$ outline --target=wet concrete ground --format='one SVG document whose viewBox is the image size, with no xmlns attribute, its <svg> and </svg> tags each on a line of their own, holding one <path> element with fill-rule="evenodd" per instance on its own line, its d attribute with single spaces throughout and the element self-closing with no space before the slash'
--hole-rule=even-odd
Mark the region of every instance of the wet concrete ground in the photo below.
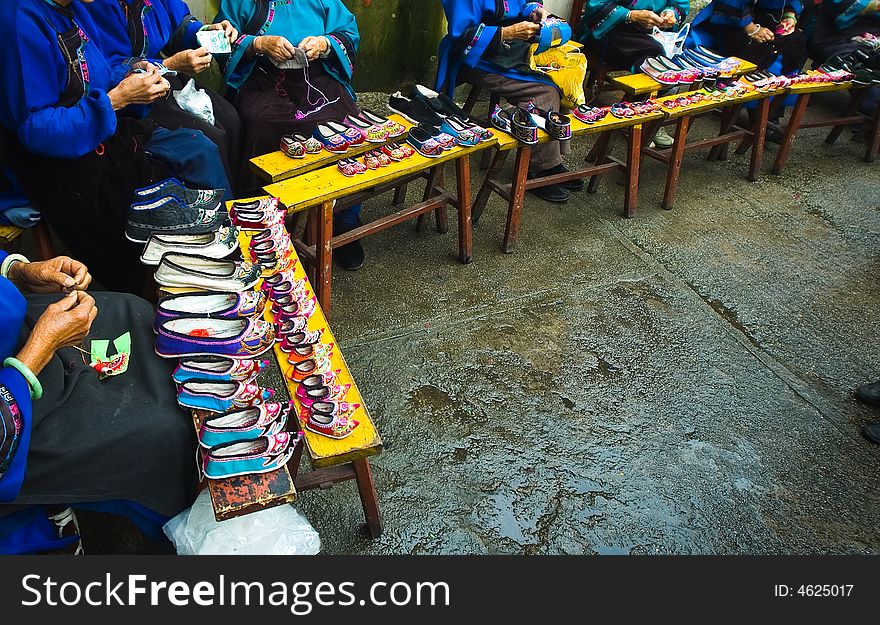
<svg viewBox="0 0 880 625">
<path fill-rule="evenodd" d="M 623 189 L 608 175 L 596 195 L 577 194 L 563 207 L 528 196 L 519 247 L 512 256 L 500 253 L 506 207 L 493 197 L 474 236 L 475 263 L 464 267 L 457 262 L 454 212 L 449 234 L 415 233 L 410 223 L 366 240 L 368 263 L 359 273 L 334 272 L 333 328 L 383 438 L 386 451 L 372 461 L 386 533 L 373 542 L 357 531 L 363 516 L 353 483 L 303 494 L 297 506 L 320 532 L 325 554 L 449 554 L 453 553 L 606 554 L 876 553 L 880 548 L 880 448 L 861 438 L 860 427 L 880 415 L 851 399 L 854 386 L 880 377 L 878 254 L 880 250 L 880 165 L 866 165 L 848 133 L 833 147 L 823 144 L 824 130 L 807 130 L 797 141 L 785 175 L 746 182 L 747 155 L 712 164 L 699 153 L 686 157 L 676 208 L 666 212 L 659 207 L 665 172 L 657 162 L 643 164 L 638 217 L 628 221 L 620 215 Z M 389 211 L 387 195 L 365 206 L 367 219 Z M 579 141 L 569 163 L 582 159 L 588 147 Z M 714 126 L 706 121 L 697 123 L 697 135 Z M 839 106 L 833 98 L 815 106 Z"/>
</svg>

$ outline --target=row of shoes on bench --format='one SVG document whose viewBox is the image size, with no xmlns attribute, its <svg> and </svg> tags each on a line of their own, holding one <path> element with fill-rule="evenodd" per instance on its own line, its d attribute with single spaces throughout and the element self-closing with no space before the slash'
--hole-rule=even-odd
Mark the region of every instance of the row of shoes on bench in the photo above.
<svg viewBox="0 0 880 625">
<path fill-rule="evenodd" d="M 390 166 L 392 162 L 400 162 L 414 155 L 415 151 L 406 144 L 389 143 L 378 149 L 372 150 L 366 153 L 360 158 L 346 158 L 337 162 L 337 167 L 343 175 L 350 177 L 383 167 Z"/>
<path fill-rule="evenodd" d="M 204 234 L 214 232 L 228 222 L 228 215 L 222 201 L 224 190 L 201 190 L 188 188 L 182 181 L 172 177 L 153 185 L 135 190 L 134 199 L 128 210 L 125 231 L 126 238 L 136 243 L 146 243 L 152 234 Z"/>
<path fill-rule="evenodd" d="M 345 153 L 351 148 L 361 146 L 367 143 L 382 144 L 406 134 L 406 128 L 399 123 L 365 109 L 357 115 L 348 115 L 340 122 L 330 121 L 317 125 L 311 137 L 295 134 L 282 136 L 279 148 L 287 157 L 301 159 L 310 154 L 316 154 L 324 150 L 333 153 Z"/>
<path fill-rule="evenodd" d="M 695 83 L 712 84 L 721 77 L 727 76 L 736 71 L 740 65 L 740 61 L 731 57 L 725 57 L 703 46 L 699 46 L 694 49 L 687 49 L 672 57 L 661 56 L 646 59 L 640 66 L 641 71 L 661 84 L 669 86 L 690 86 Z"/>
<path fill-rule="evenodd" d="M 880 84 L 880 54 L 877 53 L 879 48 L 872 45 L 864 48 L 859 48 L 847 54 L 833 56 L 817 69 L 827 73 L 841 71 L 852 73 L 852 82 L 864 86 Z M 875 41 L 880 42 L 879 38 L 874 38 Z M 867 33 L 862 38 L 871 34 Z"/>
<path fill-rule="evenodd" d="M 519 106 L 511 106 L 506 109 L 497 104 L 489 117 L 494 127 L 509 134 L 522 143 L 529 145 L 537 144 L 539 140 L 538 129 L 544 130 L 553 139 L 559 141 L 570 141 L 572 134 L 570 117 L 557 111 L 541 109 L 532 102 L 528 102 L 525 107 Z"/>
<path fill-rule="evenodd" d="M 443 93 L 439 93 L 421 85 L 414 85 L 410 98 L 398 92 L 389 97 L 388 108 L 416 125 L 409 131 L 407 142 L 421 155 L 430 158 L 437 158 L 445 152 L 457 146 L 472 147 L 493 138 L 492 132 L 476 123 L 450 97 Z"/>
</svg>

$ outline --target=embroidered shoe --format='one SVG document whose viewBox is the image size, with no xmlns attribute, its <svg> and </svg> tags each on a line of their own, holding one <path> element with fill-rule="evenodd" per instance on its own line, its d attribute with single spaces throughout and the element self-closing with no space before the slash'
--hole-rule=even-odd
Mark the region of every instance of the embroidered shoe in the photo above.
<svg viewBox="0 0 880 625">
<path fill-rule="evenodd" d="M 322 329 L 312 331 L 302 331 L 287 335 L 281 339 L 279 347 L 281 351 L 288 354 L 299 348 L 310 347 L 320 343 L 324 330 Z"/>
<path fill-rule="evenodd" d="M 262 315 L 268 299 L 264 293 L 256 291 L 247 291 L 240 293 L 217 292 L 189 293 L 168 296 L 160 299 L 157 305 L 157 314 L 154 328 L 158 333 L 158 327 L 162 322 L 172 318 L 187 317 L 200 317 L 224 319 L 234 319 Z"/>
<path fill-rule="evenodd" d="M 407 133 L 406 127 L 399 123 L 385 117 L 380 116 L 364 108 L 359 117 L 369 123 L 381 127 L 388 132 L 390 138 L 398 138 Z"/>
<path fill-rule="evenodd" d="M 311 317 L 316 309 L 317 305 L 317 299 L 315 295 L 309 298 L 299 301 L 294 301 L 290 303 L 279 305 L 278 309 L 273 309 L 276 321 L 287 318 L 298 317 Z"/>
<path fill-rule="evenodd" d="M 238 476 L 273 472 L 285 466 L 292 456 L 301 439 L 300 433 L 279 432 L 273 435 L 262 437 L 249 441 L 239 441 L 215 446 L 205 453 L 202 466 L 203 475 L 209 479 L 220 479 Z"/>
<path fill-rule="evenodd" d="M 312 432 L 338 440 L 343 439 L 351 435 L 358 426 L 360 422 L 349 418 L 360 405 L 356 404 L 325 402 L 316 402 L 311 409 L 303 407 L 300 413 L 300 421 L 303 427 Z M 320 407 L 320 411 L 315 409 Z"/>
<path fill-rule="evenodd" d="M 271 323 L 260 319 L 213 319 L 190 317 L 165 320 L 159 324 L 155 348 L 156 355 L 166 358 L 173 358 L 193 356 L 222 356 L 235 359 L 251 359 L 264 353 L 274 345 L 275 341 L 274 329 Z"/>
<path fill-rule="evenodd" d="M 310 374 L 302 379 L 300 383 L 307 391 L 317 389 L 324 386 L 331 386 L 335 383 L 337 376 L 341 373 L 341 369 L 332 370 L 328 369 L 321 373 Z"/>
<path fill-rule="evenodd" d="M 165 235 L 157 234 L 150 236 L 140 260 L 146 265 L 157 266 L 163 254 L 171 252 L 178 252 L 198 255 L 210 258 L 221 259 L 237 252 L 239 248 L 238 231 L 233 227 L 225 226 L 212 233 L 185 235 Z"/>
<path fill-rule="evenodd" d="M 294 364 L 292 371 L 288 374 L 288 378 L 295 382 L 302 382 L 307 378 L 314 375 L 322 375 L 330 371 L 331 367 L 331 360 L 328 354 L 322 357 L 314 359 L 310 358 Z"/>
<path fill-rule="evenodd" d="M 320 142 L 327 151 L 333 153 L 344 153 L 350 148 L 350 143 L 344 137 L 327 126 L 319 123 L 313 132 L 313 138 Z"/>
<path fill-rule="evenodd" d="M 276 334 L 276 340 L 280 342 L 289 336 L 304 332 L 308 330 L 308 318 L 304 317 L 288 317 L 275 322 Z"/>
<path fill-rule="evenodd" d="M 326 126 L 343 138 L 351 147 L 362 145 L 366 142 L 366 135 L 356 128 L 348 127 L 338 122 L 326 121 Z"/>
<path fill-rule="evenodd" d="M 390 135 L 388 130 L 379 125 L 369 123 L 359 117 L 349 115 L 342 121 L 345 125 L 358 131 L 364 138 L 367 142 L 380 144 L 384 143 L 389 139 Z"/>
<path fill-rule="evenodd" d="M 299 307 L 305 305 L 310 296 L 311 291 L 307 288 L 301 289 L 293 289 L 290 293 L 278 295 L 272 302 L 271 309 L 273 313 L 286 312 L 286 313 L 295 314 Z M 299 315 L 303 317 L 308 315 Z"/>
<path fill-rule="evenodd" d="M 203 420 L 198 439 L 203 447 L 209 448 L 238 441 L 252 440 L 264 436 L 271 436 L 284 431 L 293 404 L 283 404 L 271 402 L 248 408 L 237 409 L 224 413 L 210 415 Z"/>
<path fill-rule="evenodd" d="M 321 343 L 317 344 L 305 345 L 293 347 L 287 355 L 289 363 L 295 367 L 298 363 L 308 360 L 321 361 L 323 358 L 328 357 L 332 354 L 334 345 L 333 343 Z"/>
<path fill-rule="evenodd" d="M 154 185 L 134 190 L 137 203 L 154 201 L 164 197 L 175 197 L 183 203 L 193 208 L 202 208 L 208 210 L 216 210 L 220 209 L 225 191 L 221 189 L 213 190 L 205 190 L 191 189 L 178 179 L 173 177 L 164 180 Z"/>
<path fill-rule="evenodd" d="M 256 378 L 269 364 L 268 360 L 238 359 L 215 356 L 195 356 L 182 358 L 172 375 L 174 382 L 178 384 L 191 380 L 200 380 L 250 382 Z"/>
<path fill-rule="evenodd" d="M 259 282 L 261 275 L 261 268 L 246 261 L 238 262 L 212 259 L 194 255 L 175 253 L 168 253 L 163 256 L 155 273 L 155 280 L 161 286 L 193 288 L 219 291 L 240 292 L 252 289 Z"/>
<path fill-rule="evenodd" d="M 235 408 L 244 408 L 262 404 L 274 395 L 274 389 L 265 389 L 254 383 L 228 382 L 220 382 L 204 380 L 188 380 L 179 386 L 177 400 L 179 405 L 186 408 L 222 413 L 227 412 Z"/>
<path fill-rule="evenodd" d="M 227 222 L 227 211 L 191 207 L 174 197 L 169 196 L 150 202 L 132 204 L 129 210 L 125 230 L 125 237 L 136 243 L 147 243 L 152 235 L 210 234 L 218 230 Z"/>
<path fill-rule="evenodd" d="M 296 397 L 303 406 L 310 407 L 316 402 L 331 402 L 343 400 L 346 395 L 351 388 L 351 384 L 338 385 L 338 384 L 329 385 L 324 385 L 308 388 L 301 383 L 296 392 Z"/>
</svg>

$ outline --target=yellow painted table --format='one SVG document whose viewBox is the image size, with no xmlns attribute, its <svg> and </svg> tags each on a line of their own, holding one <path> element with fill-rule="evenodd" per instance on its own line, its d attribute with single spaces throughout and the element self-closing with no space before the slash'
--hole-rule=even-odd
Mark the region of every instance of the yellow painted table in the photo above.
<svg viewBox="0 0 880 625">
<path fill-rule="evenodd" d="M 294 501 L 299 493 L 318 488 L 328 488 L 337 483 L 350 480 L 356 481 L 368 529 L 373 537 L 378 537 L 382 530 L 381 516 L 368 458 L 382 452 L 382 442 L 369 414 L 364 400 L 319 305 L 309 319 L 308 330 L 323 330 L 322 342 L 334 345 L 331 357 L 332 370 L 339 370 L 335 383 L 352 385 L 344 401 L 360 405 L 351 417 L 360 423 L 353 433 L 344 439 L 336 440 L 308 431 L 303 427 L 305 445 L 309 453 L 312 471 L 299 471 L 302 452 L 302 444 L 286 466 L 271 473 L 241 476 L 220 480 L 208 480 L 208 486 L 217 519 L 223 520 L 258 510 Z M 302 407 L 296 396 L 297 384 L 289 378 L 292 368 L 285 354 L 276 343 L 274 353 L 287 385 L 287 390 L 295 408 L 290 420 L 290 426 L 296 427 Z M 297 280 L 308 279 L 298 257 L 293 275 Z M 250 237 L 246 231 L 239 236 L 243 254 L 247 255 Z M 274 322 L 274 317 L 268 304 L 264 316 L 267 321 Z M 196 413 L 194 417 L 197 429 L 204 414 Z M 308 282 L 308 293 L 315 295 Z"/>
<path fill-rule="evenodd" d="M 327 167 L 263 187 L 267 194 L 278 198 L 283 206 L 291 213 L 318 208 L 316 241 L 314 247 L 304 245 L 301 249 L 306 256 L 315 260 L 315 286 L 326 315 L 330 307 L 332 283 L 332 249 L 376 233 L 408 220 L 433 212 L 437 215 L 438 231 L 445 232 L 447 228 L 445 206 L 452 205 L 458 209 L 459 243 L 459 258 L 463 264 L 472 261 L 472 234 L 470 176 L 469 158 L 473 154 L 494 146 L 497 140 L 493 138 L 474 147 L 457 147 L 446 151 L 438 158 L 427 158 L 417 153 L 405 160 L 347 178 L 335 167 Z M 427 185 L 423 201 L 337 236 L 333 236 L 333 215 L 335 210 L 358 203 L 377 194 L 419 177 L 427 178 Z M 447 192 L 443 183 L 443 165 L 454 161 L 456 168 L 457 191 L 454 196 Z"/>
<path fill-rule="evenodd" d="M 642 149 L 646 155 L 662 162 L 667 166 L 667 179 L 662 205 L 666 210 L 673 207 L 680 177 L 682 160 L 686 153 L 710 146 L 709 160 L 727 160 L 727 146 L 734 141 L 741 140 L 739 152 L 751 147 L 751 160 L 747 178 L 751 181 L 756 180 L 762 164 L 771 97 L 784 93 L 783 89 L 770 91 L 753 91 L 737 97 L 720 100 L 708 100 L 683 107 L 665 107 L 662 102 L 696 93 L 707 95 L 706 90 L 693 91 L 659 98 L 665 123 L 674 122 L 675 128 L 673 145 L 666 149 L 646 147 Z M 692 120 L 715 111 L 721 111 L 721 123 L 719 134 L 713 138 L 687 143 L 687 134 Z M 736 125 L 736 118 L 744 104 L 752 101 L 758 101 L 757 116 L 751 128 L 741 128 Z"/>
<path fill-rule="evenodd" d="M 809 83 L 792 85 L 788 90 L 789 94 L 796 96 L 791 115 L 784 131 L 781 145 L 771 171 L 776 175 L 781 174 L 790 155 L 793 143 L 800 129 L 807 128 L 832 127 L 831 131 L 826 139 L 826 143 L 833 144 L 839 137 L 844 128 L 855 125 L 866 124 L 870 127 L 867 146 L 863 161 L 870 163 L 875 161 L 880 150 L 880 107 L 871 115 L 866 115 L 858 111 L 860 102 L 869 91 L 865 87 L 848 82 L 843 83 Z M 816 93 L 851 90 L 851 100 L 846 114 L 836 117 L 821 119 L 809 122 L 803 122 L 804 116 L 812 95 Z"/>
<path fill-rule="evenodd" d="M 650 98 L 656 96 L 660 90 L 667 86 L 663 85 L 644 73 L 639 72 L 620 76 L 611 79 L 612 83 L 619 89 L 623 90 L 625 94 L 624 100 L 632 99 L 636 96 L 645 96 L 645 98 Z M 740 64 L 736 70 L 726 75 L 728 77 L 733 78 L 748 74 L 757 70 L 757 66 L 753 63 L 739 58 Z"/>
<path fill-rule="evenodd" d="M 624 215 L 630 218 L 634 215 L 637 203 L 638 184 L 642 134 L 642 123 L 663 118 L 662 113 L 657 112 L 632 118 L 618 118 L 608 113 L 604 119 L 590 125 L 570 116 L 573 138 L 605 133 L 602 139 L 606 148 L 600 150 L 595 163 L 583 168 L 556 175 L 528 179 L 528 169 L 532 151 L 531 146 L 521 143 L 511 135 L 499 132 L 497 151 L 489 168 L 474 204 L 473 221 L 478 222 L 491 194 L 495 192 L 508 202 L 508 214 L 502 249 L 506 253 L 512 252 L 518 239 L 525 192 L 531 189 L 590 177 L 589 192 L 595 192 L 600 176 L 614 170 L 622 170 L 627 178 L 624 202 Z M 626 161 L 621 161 L 609 156 L 611 135 L 615 130 L 629 129 Z M 510 153 L 515 148 L 516 152 L 513 181 L 509 184 L 502 183 L 497 179 Z M 538 129 L 538 144 L 553 140 L 545 131 Z"/>
<path fill-rule="evenodd" d="M 296 159 L 289 157 L 279 150 L 268 154 L 252 158 L 250 162 L 252 170 L 261 178 L 268 183 L 275 183 L 304 174 L 308 172 L 335 164 L 343 158 L 353 158 L 363 154 L 368 151 L 380 148 L 385 144 L 366 143 L 360 146 L 354 147 L 341 154 L 333 153 L 323 150 L 316 154 L 307 154 L 303 159 Z M 392 114 L 388 118 L 401 124 L 408 130 L 414 125 L 397 114 Z M 403 143 L 406 139 L 408 132 L 402 136 L 389 140 L 385 143 Z"/>
<path fill-rule="evenodd" d="M 49 260 L 57 256 L 52 242 L 49 228 L 45 220 L 41 220 L 35 225 L 27 230 L 32 234 L 37 254 L 37 260 Z M 11 243 L 24 234 L 25 230 L 14 226 L 1 225 L 0 228 L 0 246 L 5 246 Z"/>
</svg>

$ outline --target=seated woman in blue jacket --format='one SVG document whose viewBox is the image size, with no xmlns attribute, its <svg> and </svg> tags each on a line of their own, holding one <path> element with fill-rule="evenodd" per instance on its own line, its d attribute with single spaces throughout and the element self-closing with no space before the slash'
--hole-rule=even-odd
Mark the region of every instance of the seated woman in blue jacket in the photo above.
<svg viewBox="0 0 880 625">
<path fill-rule="evenodd" d="M 173 90 L 181 90 L 192 76 L 198 75 L 210 67 L 212 55 L 199 45 L 195 34 L 201 30 L 222 30 L 232 44 L 239 35 L 229 22 L 204 25 L 194 17 L 184 0 L 95 0 L 89 7 L 92 17 L 100 32 L 101 48 L 110 64 L 114 84 L 118 82 L 135 67 L 148 67 L 145 61 L 157 66 L 161 65 L 180 73 L 176 76 L 166 76 Z M 159 99 L 149 107 L 148 117 L 158 125 L 173 130 L 184 127 L 199 130 L 218 146 L 227 176 L 233 182 L 240 159 L 240 136 L 241 124 L 234 106 L 211 89 L 198 85 L 211 99 L 215 122 L 211 124 L 181 109 L 174 98 Z"/>
<path fill-rule="evenodd" d="M 153 540 L 161 540 L 161 525 L 193 503 L 197 483 L 194 457 L 196 442 L 191 418 L 177 406 L 171 375 L 173 366 L 153 353 L 153 307 L 137 297 L 107 292 L 86 293 L 92 276 L 85 264 L 65 256 L 30 264 L 25 257 L 0 252 L 0 553 L 16 553 L 59 548 L 75 540 L 76 520 L 70 507 L 126 515 Z M 96 338 L 113 341 L 127 332 L 130 337 L 129 366 L 123 374 L 102 379 L 78 348 Z"/>
<path fill-rule="evenodd" d="M 585 42 L 589 49 L 598 54 L 602 60 L 613 68 L 634 71 L 647 59 L 663 54 L 663 48 L 651 35 L 654 27 L 664 30 L 675 28 L 684 23 L 690 9 L 690 0 L 588 0 L 584 18 Z"/>
<path fill-rule="evenodd" d="M 691 31 L 691 39 L 693 43 L 706 46 L 728 56 L 735 56 L 755 63 L 759 69 L 769 69 L 772 73 L 780 74 L 800 70 L 805 63 L 806 53 L 803 32 L 797 28 L 802 7 L 799 0 L 714 0 L 694 18 Z"/>
<path fill-rule="evenodd" d="M 32 202 L 45 216 L 57 235 L 76 256 L 89 263 L 105 289 L 140 293 L 144 271 L 139 259 L 141 250 L 124 238 L 124 227 L 135 190 L 173 174 L 195 187 L 230 190 L 216 146 L 197 130 L 170 131 L 145 120 L 116 115 L 131 104 L 148 104 L 168 95 L 169 84 L 155 69 L 128 75 L 114 87 L 110 69 L 96 41 L 98 31 L 84 5 L 92 0 L 5 0 L 0 3 L 0 21 L 6 28 L 0 47 L 0 120 L 10 152 L 10 164 Z"/>
<path fill-rule="evenodd" d="M 436 88 L 452 96 L 457 85 L 466 82 L 487 91 L 501 95 L 511 104 L 523 106 L 530 101 L 541 109 L 560 111 L 560 91 L 553 82 L 544 75 L 531 71 L 526 64 L 526 58 L 531 40 L 539 34 L 547 12 L 542 2 L 526 2 L 522 0 L 442 0 L 448 24 L 448 32 L 439 47 L 439 68 Z M 529 176 L 544 176 L 567 171 L 563 163 L 563 150 L 567 150 L 567 143 L 552 141 L 532 147 Z M 576 180 L 556 185 L 550 185 L 529 191 L 548 201 L 563 202 L 569 200 L 570 190 L 583 190 L 583 180 Z"/>
</svg>

